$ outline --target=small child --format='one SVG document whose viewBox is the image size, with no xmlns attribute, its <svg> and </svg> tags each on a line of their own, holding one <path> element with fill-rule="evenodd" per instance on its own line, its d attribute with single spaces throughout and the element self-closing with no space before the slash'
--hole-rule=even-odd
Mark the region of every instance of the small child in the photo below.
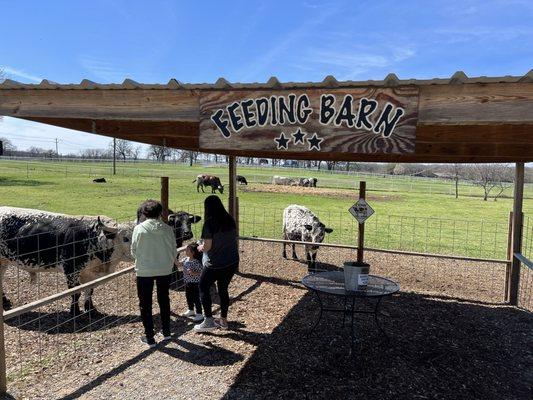
<svg viewBox="0 0 533 400">
<path fill-rule="evenodd" d="M 192 317 L 194 322 L 199 322 L 203 320 L 202 307 L 200 299 L 199 285 L 200 277 L 203 269 L 202 260 L 202 253 L 198 248 L 198 243 L 193 243 L 188 245 L 185 252 L 187 257 L 182 261 L 186 295 L 188 310 L 182 313 L 181 316 L 188 317 Z"/>
</svg>

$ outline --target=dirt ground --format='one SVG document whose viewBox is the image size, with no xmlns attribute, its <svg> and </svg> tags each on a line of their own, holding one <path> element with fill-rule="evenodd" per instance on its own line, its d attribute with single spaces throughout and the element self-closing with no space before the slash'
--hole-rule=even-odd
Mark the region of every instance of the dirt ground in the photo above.
<svg viewBox="0 0 533 400">
<path fill-rule="evenodd" d="M 254 184 L 252 185 L 238 187 L 244 192 L 253 192 L 276 193 L 302 194 L 326 196 L 332 198 L 354 199 L 355 189 L 336 189 L 330 188 L 290 186 L 283 185 L 261 184 Z M 397 200 L 401 199 L 401 196 L 396 194 L 385 195 L 371 194 L 366 194 L 366 200 L 378 201 Z"/>
<path fill-rule="evenodd" d="M 184 292 L 172 290 L 173 339 L 149 351 L 139 341 L 142 330 L 139 320 L 134 282 L 130 273 L 97 289 L 93 298 L 101 315 L 69 318 L 67 301 L 6 322 L 8 388 L 11 398 L 46 399 L 338 399 L 530 399 L 532 392 L 533 343 L 531 335 L 533 320 L 531 313 L 502 305 L 504 265 L 374 253 L 365 254 L 372 273 L 385 276 L 400 283 L 401 292 L 383 301 L 381 321 L 391 340 L 387 342 L 367 315 L 356 317 L 356 354 L 350 355 L 350 332 L 339 315 L 325 314 L 314 332 L 309 331 L 318 316 L 318 301 L 299 282 L 307 273 L 306 264 L 281 259 L 281 245 L 241 242 L 241 270 L 231 284 L 230 330 L 207 334 L 195 334 L 189 321 L 177 316 L 185 306 Z M 43 275 L 38 295 L 25 277 L 12 274 L 6 277 L 5 289 L 15 303 L 63 289 L 62 280 L 53 274 Z M 318 256 L 320 269 L 332 269 L 355 256 L 351 250 L 321 249 Z"/>
</svg>

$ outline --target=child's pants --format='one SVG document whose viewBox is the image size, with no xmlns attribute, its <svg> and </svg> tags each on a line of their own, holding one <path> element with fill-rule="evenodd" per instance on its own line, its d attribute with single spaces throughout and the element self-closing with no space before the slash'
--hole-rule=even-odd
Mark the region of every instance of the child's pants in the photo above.
<svg viewBox="0 0 533 400">
<path fill-rule="evenodd" d="M 192 283 L 186 283 L 185 288 L 186 297 L 189 311 L 195 309 L 197 314 L 202 314 L 202 307 L 200 299 L 199 283 L 190 282 Z"/>
</svg>

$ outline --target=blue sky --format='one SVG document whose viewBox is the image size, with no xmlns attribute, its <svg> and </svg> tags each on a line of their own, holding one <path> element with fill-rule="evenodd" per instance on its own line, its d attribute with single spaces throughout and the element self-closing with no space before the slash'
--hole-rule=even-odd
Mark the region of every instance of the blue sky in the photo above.
<svg viewBox="0 0 533 400">
<path fill-rule="evenodd" d="M 241 82 L 262 82 L 275 75 L 282 81 L 320 81 L 330 73 L 340 80 L 381 79 L 392 71 L 402 78 L 450 77 L 458 69 L 470 76 L 524 75 L 533 67 L 533 0 L 455 1 L 320 1 L 316 0 L 294 1 L 110 1 L 5 1 L 1 0 L 2 20 L 0 27 L 0 64 L 7 78 L 24 82 L 37 83 L 43 78 L 62 83 L 78 82 L 85 78 L 97 82 L 122 82 L 126 77 L 141 82 L 167 82 L 171 77 L 186 82 L 214 82 L 219 77 Z M 80 133 L 5 118 L 0 124 L 0 136 L 8 136 L 20 149 L 34 145 L 53 148 L 52 138 L 61 138 L 60 152 L 76 151 L 83 147 L 107 147 L 108 138 Z"/>
</svg>

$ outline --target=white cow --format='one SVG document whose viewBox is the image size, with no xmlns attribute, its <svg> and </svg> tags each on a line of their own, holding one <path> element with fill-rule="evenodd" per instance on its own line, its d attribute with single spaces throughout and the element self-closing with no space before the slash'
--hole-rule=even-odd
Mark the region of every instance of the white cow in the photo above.
<svg viewBox="0 0 533 400">
<path fill-rule="evenodd" d="M 325 226 L 308 208 L 298 205 L 290 205 L 284 209 L 283 218 L 283 239 L 288 240 L 301 241 L 313 243 L 322 243 L 324 239 L 325 233 L 330 233 L 334 230 Z M 316 268 L 316 256 L 319 246 L 311 245 L 305 245 L 306 257 L 309 269 Z M 295 245 L 292 243 L 292 259 L 298 260 L 295 250 Z M 286 249 L 286 245 L 284 242 L 282 256 L 287 259 Z"/>
</svg>

